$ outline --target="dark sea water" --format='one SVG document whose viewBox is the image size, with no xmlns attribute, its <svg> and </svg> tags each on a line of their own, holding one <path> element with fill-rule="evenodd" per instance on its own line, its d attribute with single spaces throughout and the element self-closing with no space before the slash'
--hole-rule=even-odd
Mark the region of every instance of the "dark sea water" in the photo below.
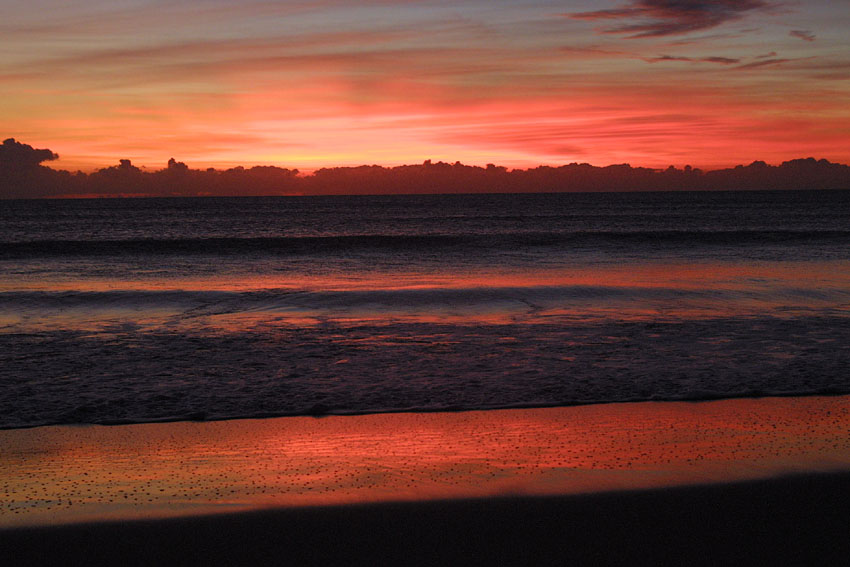
<svg viewBox="0 0 850 567">
<path fill-rule="evenodd" d="M 0 201 L 0 428 L 62 423 L 126 423 L 165 420 L 410 410 L 423 411 L 648 400 L 689 400 L 773 394 L 850 393 L 850 192 L 730 192 L 706 193 L 578 194 Z"/>
</svg>

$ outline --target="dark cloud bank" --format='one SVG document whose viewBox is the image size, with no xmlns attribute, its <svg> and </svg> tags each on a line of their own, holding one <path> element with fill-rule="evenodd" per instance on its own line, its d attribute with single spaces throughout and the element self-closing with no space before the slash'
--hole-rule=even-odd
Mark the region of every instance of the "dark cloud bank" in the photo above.
<svg viewBox="0 0 850 567">
<path fill-rule="evenodd" d="M 603 33 L 625 34 L 630 37 L 637 38 L 670 36 L 713 28 L 729 22 L 740 19 L 751 12 L 770 8 L 773 3 L 763 0 L 633 0 L 621 8 L 569 14 L 575 19 L 613 21 L 620 22 L 602 29 Z"/>
<path fill-rule="evenodd" d="M 774 167 L 759 160 L 744 166 L 705 172 L 691 167 L 659 169 L 633 167 L 627 164 L 600 167 L 574 163 L 558 167 L 542 166 L 525 170 L 514 170 L 492 165 L 483 167 L 427 161 L 422 164 L 393 167 L 370 166 L 322 168 L 309 175 L 299 175 L 298 170 L 267 166 L 244 168 L 196 170 L 172 159 L 163 170 L 152 172 L 143 171 L 127 160 L 120 160 L 118 165 L 101 169 L 89 174 L 51 169 L 40 164 L 59 158 L 54 152 L 7 139 L 0 147 L 0 198 L 143 196 L 159 197 L 176 196 L 375 194 L 529 192 L 722 190 L 850 189 L 850 166 L 812 158 L 791 160 Z"/>
</svg>

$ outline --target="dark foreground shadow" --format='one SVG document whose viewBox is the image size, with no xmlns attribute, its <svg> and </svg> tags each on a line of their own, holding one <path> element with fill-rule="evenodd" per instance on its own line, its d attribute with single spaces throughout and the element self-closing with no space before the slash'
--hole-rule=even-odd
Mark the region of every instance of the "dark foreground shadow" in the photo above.
<svg viewBox="0 0 850 567">
<path fill-rule="evenodd" d="M 762 565 L 842 564 L 850 555 L 850 473 L 797 476 L 752 482 L 618 493 L 540 498 L 527 497 L 269 510 L 238 514 L 188 518 L 19 529 L 0 531 L 0 555 L 6 565 L 439 565 L 451 564 L 530 565 Z"/>
</svg>

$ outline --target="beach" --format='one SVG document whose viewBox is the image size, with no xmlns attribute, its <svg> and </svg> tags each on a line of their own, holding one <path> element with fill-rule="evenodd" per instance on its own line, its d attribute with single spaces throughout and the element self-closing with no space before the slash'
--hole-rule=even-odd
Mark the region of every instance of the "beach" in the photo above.
<svg viewBox="0 0 850 567">
<path fill-rule="evenodd" d="M 507 562 L 658 564 L 686 561 L 691 564 L 752 563 L 773 558 L 790 565 L 811 558 L 826 560 L 846 552 L 850 515 L 845 508 L 850 481 L 850 400 L 846 396 L 736 399 L 701 402 L 653 402 L 466 412 L 405 413 L 103 426 L 58 426 L 0 431 L 2 491 L 0 547 L 19 564 L 75 563 L 302 564 L 362 563 Z"/>
<path fill-rule="evenodd" d="M 55 1 L 3 2 L 0 51 L 0 373 L 0 566 L 442 565 L 850 565 L 850 81 L 850 0 L 622 0 L 563 2 Z"/>
<path fill-rule="evenodd" d="M 850 240 L 847 193 L 823 191 L 134 199 L 8 202 L 0 216 L 0 553 L 18 564 L 567 564 L 831 564 L 847 555 L 850 450 Z"/>
</svg>

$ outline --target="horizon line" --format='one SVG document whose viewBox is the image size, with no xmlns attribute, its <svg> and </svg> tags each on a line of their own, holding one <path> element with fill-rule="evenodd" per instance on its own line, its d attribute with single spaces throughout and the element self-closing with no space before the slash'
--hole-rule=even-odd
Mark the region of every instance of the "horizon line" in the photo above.
<svg viewBox="0 0 850 567">
<path fill-rule="evenodd" d="M 409 167 L 434 166 L 458 166 L 483 169 L 493 168 L 503 169 L 507 172 L 520 172 L 543 168 L 555 169 L 571 166 L 587 166 L 597 169 L 616 167 L 626 167 L 661 172 L 669 170 L 702 172 L 707 173 L 761 165 L 769 167 L 780 167 L 785 164 L 796 162 L 811 162 L 850 167 L 850 164 L 812 156 L 789 158 L 778 163 L 769 163 L 760 159 L 753 160 L 748 163 L 737 163 L 713 168 L 671 164 L 665 167 L 655 167 L 627 162 L 610 163 L 605 165 L 598 165 L 585 161 L 575 161 L 559 163 L 540 163 L 523 167 L 514 167 L 491 163 L 483 164 L 462 162 L 458 160 L 453 162 L 430 158 L 419 162 L 407 162 L 395 164 L 361 163 L 354 165 L 343 164 L 304 168 L 293 166 L 259 162 L 247 165 L 239 164 L 228 166 L 192 166 L 172 157 L 161 167 L 146 165 L 137 165 L 127 158 L 120 158 L 112 165 L 96 166 L 87 170 L 79 169 L 73 170 L 46 164 L 40 164 L 54 171 L 90 175 L 97 172 L 119 167 L 125 162 L 144 173 L 155 173 L 169 170 L 169 163 L 173 160 L 175 164 L 186 166 L 188 170 L 200 172 L 223 172 L 240 169 L 249 170 L 255 168 L 271 168 L 296 172 L 297 177 L 308 177 L 321 170 L 370 168 L 391 169 Z"/>
<path fill-rule="evenodd" d="M 249 169 L 260 167 L 275 168 L 297 172 L 299 177 L 309 176 L 319 170 L 338 169 L 354 169 L 366 167 L 376 167 L 388 169 L 429 165 L 459 165 L 468 167 L 485 169 L 491 166 L 509 171 L 526 171 L 542 168 L 557 168 L 574 165 L 585 165 L 601 169 L 619 166 L 628 166 L 634 169 L 645 169 L 655 171 L 663 171 L 673 169 L 689 171 L 698 170 L 704 173 L 762 164 L 776 168 L 788 162 L 805 161 L 827 162 L 831 164 L 850 166 L 850 164 L 823 157 L 816 158 L 812 156 L 789 158 L 776 164 L 768 163 L 763 159 L 741 160 L 748 163 L 733 163 L 722 165 L 700 165 L 694 166 L 690 163 L 657 166 L 647 165 L 635 165 L 630 161 L 611 162 L 606 165 L 596 165 L 588 161 L 550 162 L 530 161 L 521 165 L 501 165 L 489 160 L 483 165 L 477 160 L 466 164 L 460 160 L 451 161 L 444 157 L 430 157 L 420 161 L 405 161 L 385 163 L 352 162 L 348 163 L 327 164 L 316 167 L 299 167 L 291 164 L 285 165 L 278 161 L 238 163 L 227 161 L 191 166 L 182 161 L 178 161 L 173 155 L 161 166 L 147 164 L 137 165 L 132 163 L 134 158 L 119 158 L 110 165 L 91 165 L 86 168 L 70 168 L 64 164 L 61 154 L 47 148 L 36 148 L 13 137 L 9 137 L 3 140 L 3 145 L 17 146 L 23 150 L 42 154 L 40 161 L 42 166 L 58 172 L 67 172 L 73 174 L 82 173 L 87 175 L 119 166 L 125 163 L 146 173 L 167 170 L 171 164 L 176 164 L 194 171 L 226 171 L 240 168 Z M 509 164 L 519 160 L 506 160 Z"/>
<path fill-rule="evenodd" d="M 272 165 L 236 166 L 226 169 L 194 169 L 171 157 L 162 169 L 139 168 L 129 159 L 119 159 L 118 164 L 97 169 L 89 173 L 56 169 L 41 164 L 58 161 L 59 156 L 50 149 L 37 149 L 9 138 L 0 147 L 0 197 L 7 198 L 155 196 L 369 194 L 420 194 L 590 192 L 619 192 L 786 189 L 850 189 L 850 166 L 823 158 L 796 158 L 774 165 L 758 160 L 725 168 L 705 170 L 687 165 L 680 169 L 672 165 L 663 169 L 621 163 L 598 167 L 586 162 L 511 169 L 491 163 L 484 166 L 427 159 L 420 163 L 391 166 L 369 165 L 323 167 L 309 172 Z"/>
</svg>

